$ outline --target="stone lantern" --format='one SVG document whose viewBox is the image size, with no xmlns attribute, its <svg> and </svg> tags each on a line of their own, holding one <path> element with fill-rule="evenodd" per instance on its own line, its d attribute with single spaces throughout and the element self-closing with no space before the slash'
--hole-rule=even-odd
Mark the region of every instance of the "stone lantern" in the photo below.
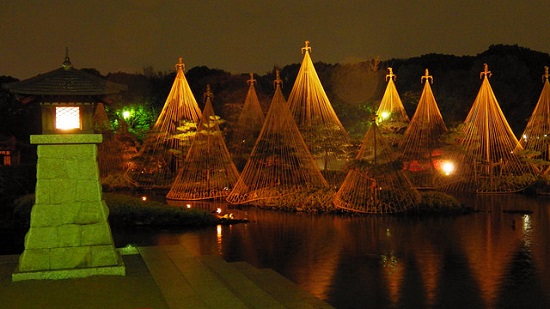
<svg viewBox="0 0 550 309">
<path fill-rule="evenodd" d="M 110 227 L 107 220 L 109 211 L 103 199 L 97 160 L 97 144 L 102 143 L 102 134 L 93 134 L 92 118 L 95 105 L 110 95 L 114 95 L 125 89 L 125 86 L 108 82 L 99 77 L 73 68 L 67 55 L 61 68 L 29 79 L 4 85 L 7 89 L 16 94 L 23 103 L 40 103 L 42 116 L 42 134 L 30 136 L 31 143 L 37 145 L 37 179 L 34 204 L 31 213 L 30 227 L 25 238 L 25 248 L 19 260 L 18 268 L 12 275 L 12 281 L 32 279 L 58 279 L 84 277 L 95 275 L 125 275 L 125 267 L 113 243 Z"/>
</svg>

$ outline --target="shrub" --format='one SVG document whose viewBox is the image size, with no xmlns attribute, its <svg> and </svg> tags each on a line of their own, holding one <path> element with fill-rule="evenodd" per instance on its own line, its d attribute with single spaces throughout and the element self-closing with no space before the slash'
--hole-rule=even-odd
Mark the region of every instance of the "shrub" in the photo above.
<svg viewBox="0 0 550 309">
<path fill-rule="evenodd" d="M 468 213 L 472 212 L 472 209 L 463 205 L 454 197 L 446 193 L 437 191 L 426 191 L 421 193 L 421 200 L 420 204 L 412 208 L 405 213 L 410 214 L 437 214 L 441 215 L 454 214 L 459 214 Z"/>
<path fill-rule="evenodd" d="M 13 211 L 13 226 L 16 228 L 28 229 L 30 222 L 30 213 L 35 201 L 35 197 L 34 194 L 28 194 L 14 200 L 13 203 L 14 210 Z"/>
<path fill-rule="evenodd" d="M 134 189 L 134 186 L 130 183 L 128 181 L 124 175 L 123 173 L 113 173 L 101 178 L 101 182 L 103 190 L 107 192 L 114 191 L 130 190 Z"/>
<path fill-rule="evenodd" d="M 103 197 L 110 211 L 109 222 L 114 226 L 136 226 L 145 225 L 155 227 L 175 227 L 179 228 L 204 226 L 217 224 L 220 220 L 213 215 L 203 210 L 191 209 L 169 206 L 161 202 L 149 201 L 142 201 L 141 199 L 122 194 L 110 193 L 104 193 Z M 30 221 L 30 213 L 35 200 L 33 193 L 14 200 L 14 225 L 19 228 L 28 228 Z"/>
<path fill-rule="evenodd" d="M 203 210 L 191 209 L 180 207 L 169 206 L 163 203 L 154 201 L 142 201 L 141 199 L 122 194 L 108 193 L 104 193 L 104 199 L 110 210 L 109 221 L 114 225 L 120 225 L 124 226 L 135 225 L 143 225 L 165 227 L 191 227 L 212 225 L 218 222 L 217 218 L 211 214 Z"/>
<path fill-rule="evenodd" d="M 277 187 L 269 188 L 271 192 L 271 196 L 279 196 L 275 198 L 255 200 L 252 204 L 261 208 L 267 208 L 288 211 L 319 212 L 331 212 L 335 211 L 332 201 L 335 192 L 329 188 L 312 188 L 308 189 L 300 188 L 299 187 L 282 189 Z"/>
<path fill-rule="evenodd" d="M 538 175 L 536 181 L 530 185 L 530 186 L 525 189 L 525 193 L 530 194 L 539 194 L 546 195 L 550 194 L 550 175 L 545 174 L 547 175 Z"/>
</svg>

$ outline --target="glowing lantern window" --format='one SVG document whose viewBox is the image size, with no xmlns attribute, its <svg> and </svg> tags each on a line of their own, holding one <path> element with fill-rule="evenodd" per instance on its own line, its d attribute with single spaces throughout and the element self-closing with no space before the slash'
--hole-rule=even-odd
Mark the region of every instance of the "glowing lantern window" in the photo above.
<svg viewBox="0 0 550 309">
<path fill-rule="evenodd" d="M 79 129 L 81 128 L 80 113 L 80 107 L 64 106 L 62 107 L 55 107 L 55 128 L 63 130 Z"/>
</svg>

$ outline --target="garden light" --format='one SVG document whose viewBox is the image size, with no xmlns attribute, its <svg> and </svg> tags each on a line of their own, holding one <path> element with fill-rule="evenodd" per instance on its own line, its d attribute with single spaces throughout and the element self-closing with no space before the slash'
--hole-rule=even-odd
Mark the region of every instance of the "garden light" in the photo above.
<svg viewBox="0 0 550 309">
<path fill-rule="evenodd" d="M 455 168 L 454 164 L 451 162 L 447 161 L 443 163 L 441 167 L 443 172 L 448 176 L 449 175 L 454 172 Z"/>
</svg>

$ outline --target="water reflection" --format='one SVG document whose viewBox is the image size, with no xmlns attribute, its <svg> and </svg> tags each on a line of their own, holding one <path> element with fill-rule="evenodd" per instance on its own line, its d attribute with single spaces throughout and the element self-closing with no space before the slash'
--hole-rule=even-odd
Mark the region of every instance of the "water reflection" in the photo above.
<svg viewBox="0 0 550 309">
<path fill-rule="evenodd" d="M 251 223 L 232 227 L 231 234 L 225 238 L 223 256 L 230 260 L 246 260 L 257 267 L 268 267 L 285 272 L 292 276 L 286 276 L 301 285 L 313 294 L 321 298 L 326 298 L 331 284 L 331 278 L 339 260 L 341 232 L 332 222 L 332 218 L 328 217 L 303 214 L 283 214 L 272 212 L 259 212 L 253 211 L 249 218 Z"/>
<path fill-rule="evenodd" d="M 270 211 L 228 209 L 225 204 L 196 205 L 210 211 L 221 206 L 224 212 L 234 212 L 237 217 L 247 216 L 249 223 L 230 226 L 220 226 L 191 231 L 163 232 L 149 236 L 150 243 L 144 243 L 144 236 L 134 240 L 138 244 L 180 244 L 196 254 L 218 254 L 228 261 L 246 261 L 255 266 L 272 268 L 310 292 L 339 308 L 456 308 L 549 307 L 550 283 L 550 242 L 548 238 L 550 230 L 550 201 L 545 197 L 534 198 L 518 195 L 459 196 L 464 202 L 478 209 L 479 213 L 467 216 L 434 218 L 360 217 L 282 213 Z M 123 235 L 117 234 L 114 238 L 120 240 Z"/>
<path fill-rule="evenodd" d="M 458 225 L 454 230 L 467 259 L 468 264 L 479 287 L 484 304 L 488 307 L 493 308 L 496 295 L 498 291 L 501 278 L 508 264 L 521 242 L 523 235 L 522 229 L 515 226 L 517 221 L 517 225 L 521 225 L 521 215 L 511 215 L 503 212 L 502 205 L 495 200 L 500 196 L 489 196 L 484 201 L 490 201 L 490 204 L 482 208 L 486 211 L 479 214 L 458 219 L 454 223 Z M 460 231 L 460 226 L 464 226 L 467 224 L 460 221 L 468 220 L 467 233 Z"/>
<path fill-rule="evenodd" d="M 547 289 L 544 288 L 537 272 L 537 266 L 533 259 L 533 253 L 530 251 L 525 241 L 520 247 L 511 260 L 507 268 L 502 281 L 501 290 L 497 298 L 498 302 L 495 307 L 500 308 L 509 307 L 511 302 L 519 308 L 543 308 L 539 305 L 542 303 L 548 304 L 550 302 Z"/>
<path fill-rule="evenodd" d="M 415 282 L 418 286 L 419 290 L 412 295 L 424 295 L 425 300 L 421 307 L 432 306 L 436 304 L 437 291 L 439 284 L 439 275 L 442 265 L 442 260 L 441 255 L 437 253 L 433 244 L 427 244 L 425 251 L 415 253 L 413 263 L 411 263 L 411 267 L 416 266 L 409 271 L 413 275 L 415 272 L 419 273 L 420 282 Z M 404 300 L 403 303 L 410 303 L 412 300 Z M 418 297 L 413 296 L 415 300 Z"/>
</svg>

